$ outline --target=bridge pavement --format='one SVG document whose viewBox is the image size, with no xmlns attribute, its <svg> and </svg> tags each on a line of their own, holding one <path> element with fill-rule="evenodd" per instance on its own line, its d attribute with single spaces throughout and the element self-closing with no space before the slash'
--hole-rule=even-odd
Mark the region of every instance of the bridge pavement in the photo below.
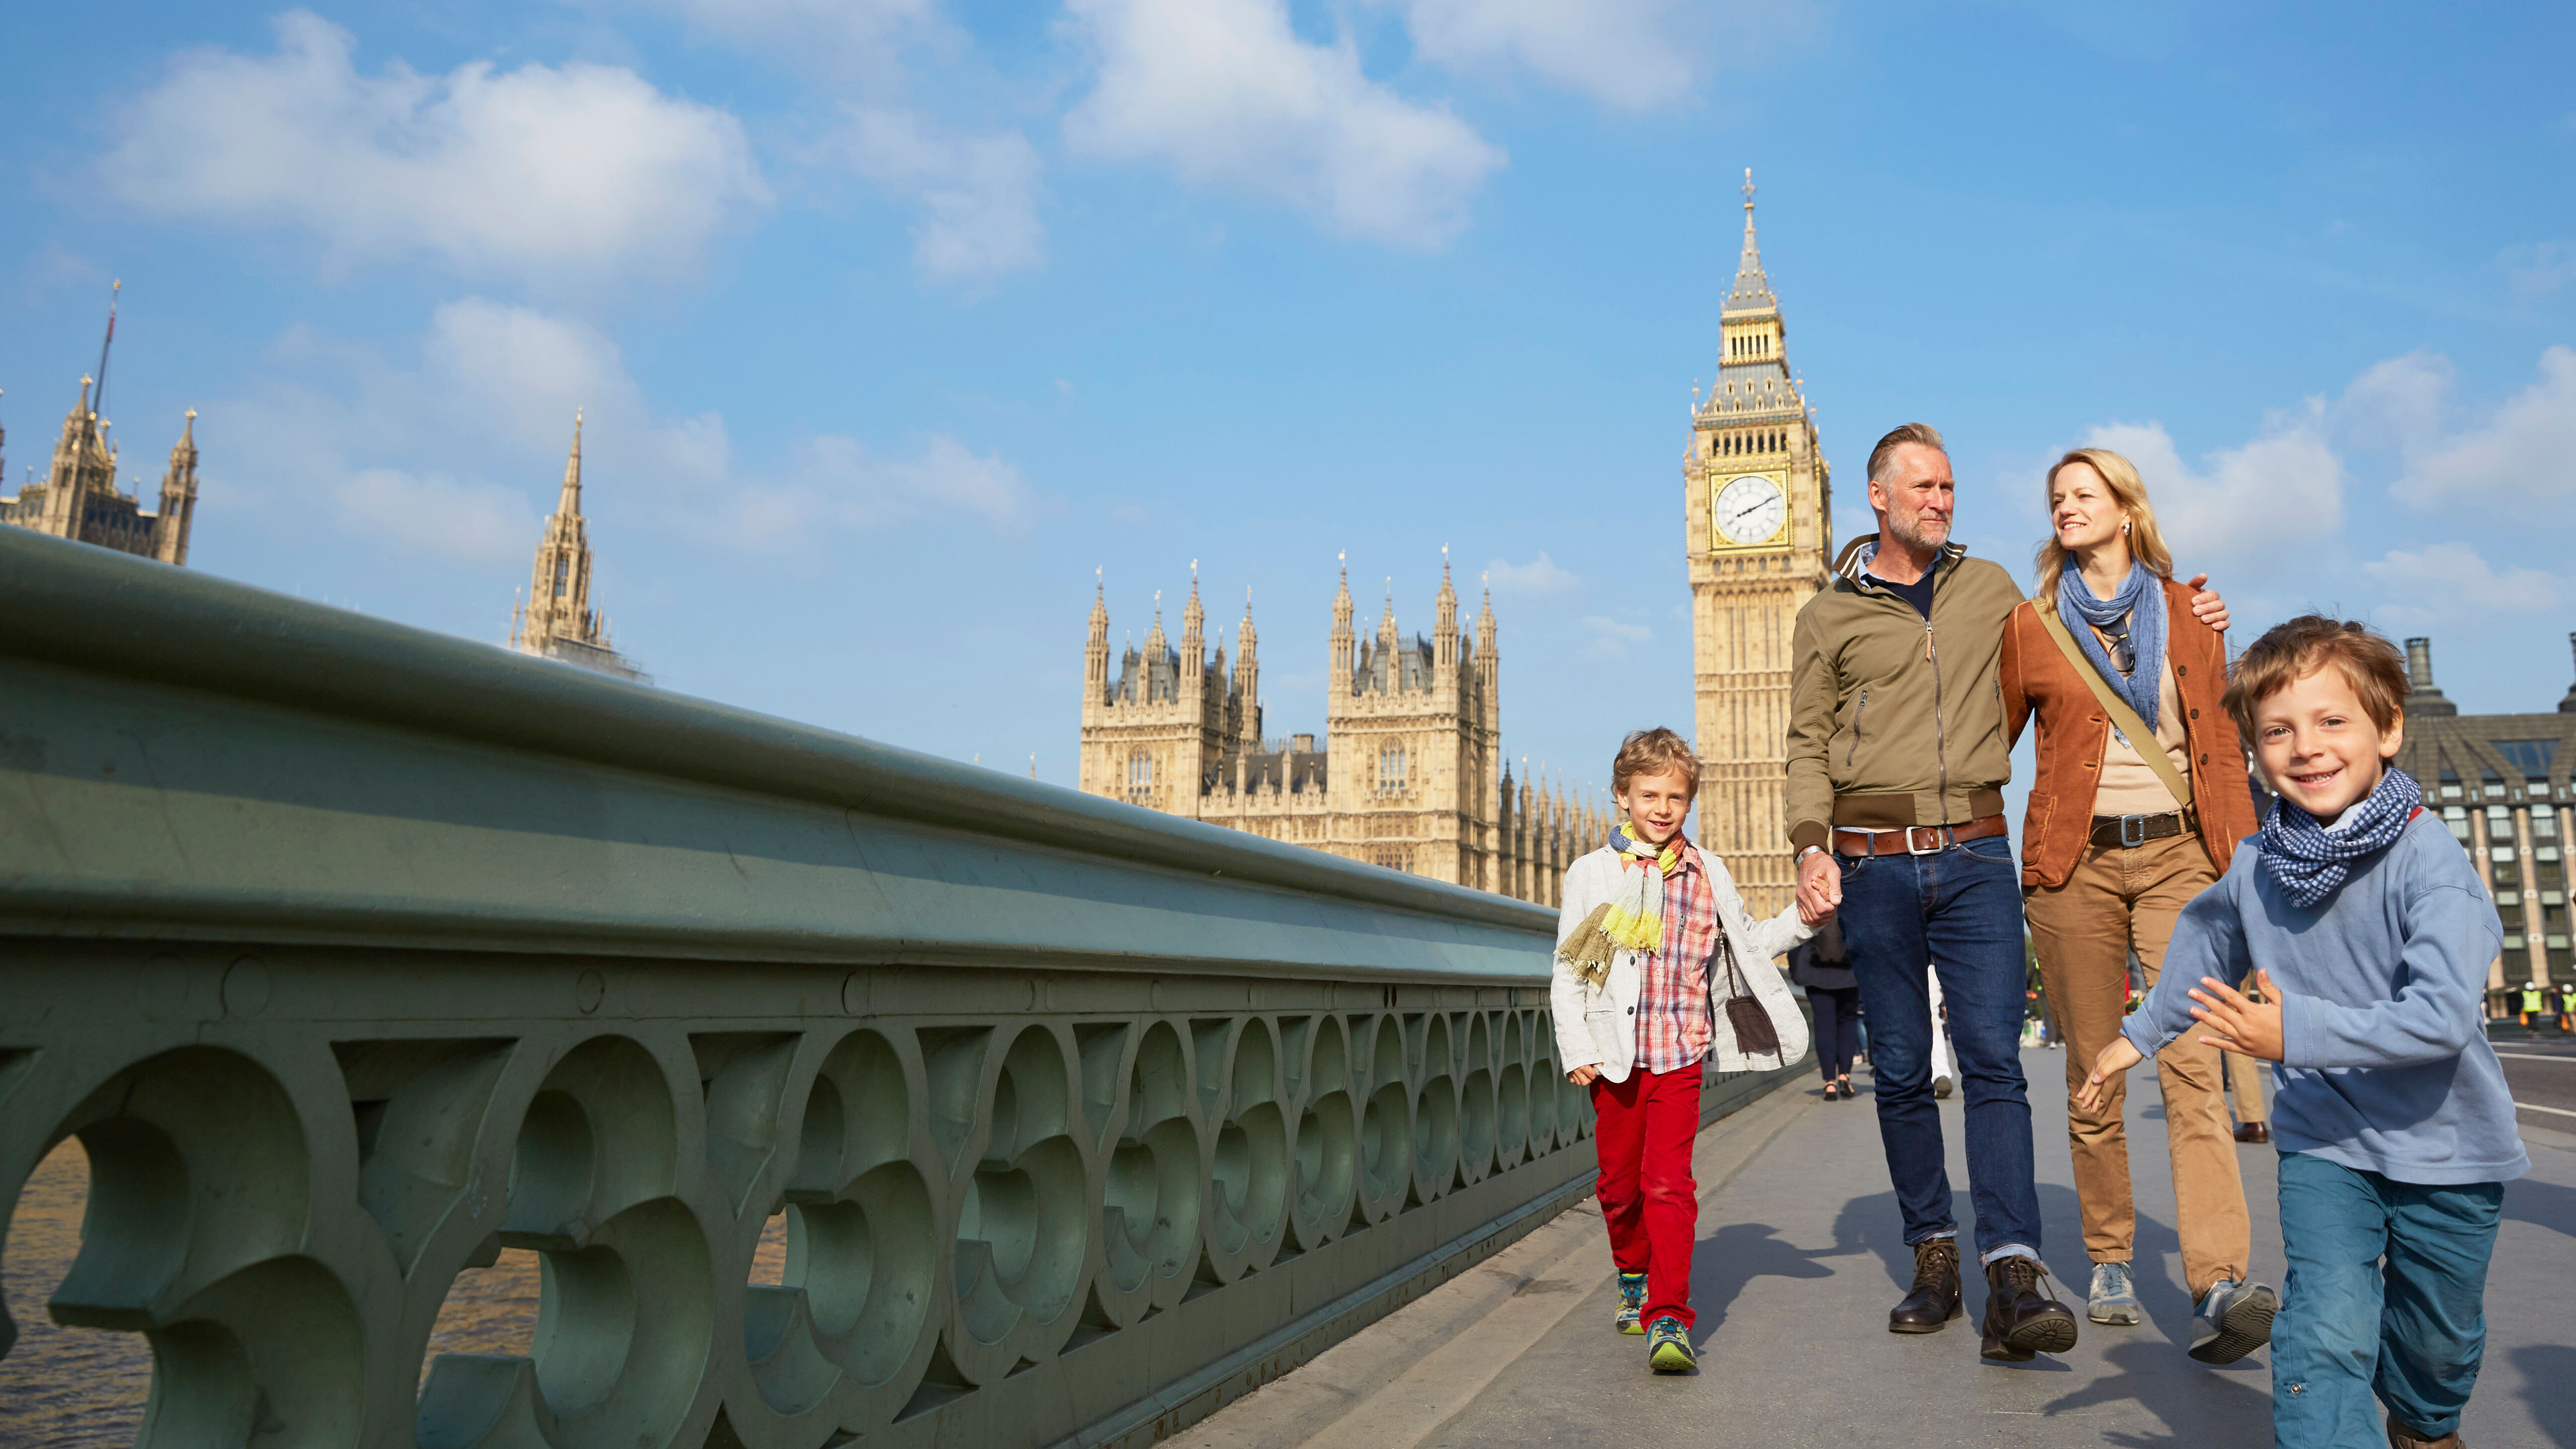
<svg viewBox="0 0 2576 1449">
<path fill-rule="evenodd" d="M 1868 1098 L 1828 1105 L 1808 1077 L 1703 1132 L 1697 1159 L 1703 1202 L 1694 1280 L 1701 1373 L 1685 1379 L 1649 1376 L 1638 1339 L 1611 1332 L 1611 1275 L 1595 1212 L 1570 1212 L 1513 1250 L 1184 1434 L 1187 1449 L 1269 1449 L 1274 1446 L 1595 1446 L 1612 1449 L 1749 1444 L 1898 1449 L 2059 1444 L 2258 1446 L 2270 1444 L 2268 1353 L 2216 1370 L 2184 1357 L 2192 1309 L 2182 1282 L 2154 1075 L 2139 1071 L 2129 1093 L 2143 1325 L 2117 1329 L 2086 1323 L 2075 1351 L 2014 1366 L 1981 1364 L 1971 1319 L 1919 1338 L 1885 1333 L 1883 1315 L 1911 1276 Z M 2576 1446 L 2576 1137 L 2525 1121 L 2535 1172 L 2510 1186 L 2488 1294 L 2491 1347 L 2463 1433 L 2477 1449 Z M 2073 1301 L 2087 1272 L 2063 1131 L 2062 1055 L 2050 1049 L 2024 1053 L 2032 1082 L 2047 1257 Z M 2278 1285 L 2282 1274 L 2271 1147 L 2239 1148 L 2255 1225 L 2255 1271 Z M 1957 1099 L 1941 1105 L 1960 1220 L 1970 1221 Z"/>
</svg>

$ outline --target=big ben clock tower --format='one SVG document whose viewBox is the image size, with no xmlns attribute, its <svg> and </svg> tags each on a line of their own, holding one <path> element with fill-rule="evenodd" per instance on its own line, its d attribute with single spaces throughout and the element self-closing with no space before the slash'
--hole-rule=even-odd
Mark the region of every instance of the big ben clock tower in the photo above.
<svg viewBox="0 0 2576 1449">
<path fill-rule="evenodd" d="M 1750 170 L 1744 188 L 1745 225 L 1739 266 L 1721 312 L 1721 368 L 1707 395 L 1696 403 L 1684 470 L 1685 533 L 1693 598 L 1696 747 L 1704 763 L 1698 802 L 1698 840 L 1723 856 L 1757 920 L 1789 904 L 1795 885 L 1785 825 L 1785 731 L 1789 710 L 1791 633 L 1798 608 L 1827 583 L 1831 545 L 1829 469 L 1818 454 L 1816 427 L 1785 357 L 1785 326 L 1756 248 Z"/>
</svg>

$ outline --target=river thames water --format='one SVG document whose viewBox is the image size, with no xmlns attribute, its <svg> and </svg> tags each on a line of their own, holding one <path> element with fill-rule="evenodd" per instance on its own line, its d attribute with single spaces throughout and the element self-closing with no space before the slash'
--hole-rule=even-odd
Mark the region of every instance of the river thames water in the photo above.
<svg viewBox="0 0 2576 1449">
<path fill-rule="evenodd" d="M 0 1261 L 0 1287 L 19 1338 L 0 1366 L 0 1449 L 71 1445 L 82 1449 L 131 1444 L 142 1418 L 152 1379 L 148 1346 L 140 1334 L 58 1326 L 46 1312 L 46 1301 L 77 1255 L 88 1176 L 88 1162 L 76 1139 L 68 1140 L 39 1165 L 20 1197 Z M 510 1249 L 491 1268 L 462 1272 L 448 1293 L 423 1358 L 422 1376 L 430 1359 L 444 1352 L 527 1353 L 539 1302 L 539 1264 L 533 1251 Z M 777 1284 L 784 1268 L 784 1218 L 772 1217 L 752 1266 L 750 1282 Z"/>
</svg>

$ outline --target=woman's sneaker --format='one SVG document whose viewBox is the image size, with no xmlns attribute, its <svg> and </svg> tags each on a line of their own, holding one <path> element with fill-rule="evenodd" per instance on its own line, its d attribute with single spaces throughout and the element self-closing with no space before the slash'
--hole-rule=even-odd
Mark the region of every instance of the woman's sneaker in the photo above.
<svg viewBox="0 0 2576 1449">
<path fill-rule="evenodd" d="M 1656 1319 L 1649 1336 L 1649 1362 L 1652 1370 L 1659 1373 L 1681 1373 L 1696 1369 L 1696 1359 L 1685 1329 L 1678 1317 L 1666 1315 Z"/>
<path fill-rule="evenodd" d="M 2133 1325 L 2142 1322 L 2142 1306 L 2134 1291 L 2129 1262 L 2102 1262 L 2093 1265 L 2088 1301 L 2088 1316 L 2091 1321 L 2103 1324 Z"/>
<path fill-rule="evenodd" d="M 2192 1359 L 2211 1364 L 2233 1363 L 2269 1341 L 2270 1328 L 2279 1306 L 2277 1295 L 2270 1286 L 2251 1281 L 2223 1280 L 2212 1287 L 2199 1303 L 2188 1354 Z"/>
<path fill-rule="evenodd" d="M 1640 1319 L 1647 1289 L 1647 1275 L 1642 1273 L 1633 1274 L 1621 1272 L 1618 1276 L 1619 1307 L 1613 1323 L 1618 1332 L 1629 1334 L 1644 1334 L 1646 1330 Z"/>
</svg>

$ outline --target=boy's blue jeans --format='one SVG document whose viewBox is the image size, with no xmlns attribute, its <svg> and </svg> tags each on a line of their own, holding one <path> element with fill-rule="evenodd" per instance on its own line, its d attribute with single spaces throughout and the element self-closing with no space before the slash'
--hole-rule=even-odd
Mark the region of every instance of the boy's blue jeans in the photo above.
<svg viewBox="0 0 2576 1449">
<path fill-rule="evenodd" d="M 2500 1219 L 2502 1183 L 2435 1186 L 2403 1183 L 2303 1152 L 2280 1154 L 2278 1202 L 2288 1273 L 2271 1349 L 2276 1445 L 2328 1449 L 2385 1442 L 2373 1395 L 2408 1428 L 2435 1439 L 2456 1429 L 2480 1367 L 2484 1347 L 2483 1286 Z"/>
<path fill-rule="evenodd" d="M 2028 970 L 2019 875 L 2007 835 L 1959 843 L 1928 855 L 1837 856 L 1844 890 L 1840 916 L 1868 1023 L 1881 1137 L 1908 1244 L 1956 1233 L 1940 1118 L 1930 1083 L 1931 1020 L 1925 965 L 1935 968 L 1948 1006 L 1950 1031 L 1964 1090 L 1966 1148 L 1980 1257 L 1989 1260 L 2015 1248 L 2037 1258 L 2041 1245 L 2030 1109 L 2018 1052 Z"/>
</svg>

